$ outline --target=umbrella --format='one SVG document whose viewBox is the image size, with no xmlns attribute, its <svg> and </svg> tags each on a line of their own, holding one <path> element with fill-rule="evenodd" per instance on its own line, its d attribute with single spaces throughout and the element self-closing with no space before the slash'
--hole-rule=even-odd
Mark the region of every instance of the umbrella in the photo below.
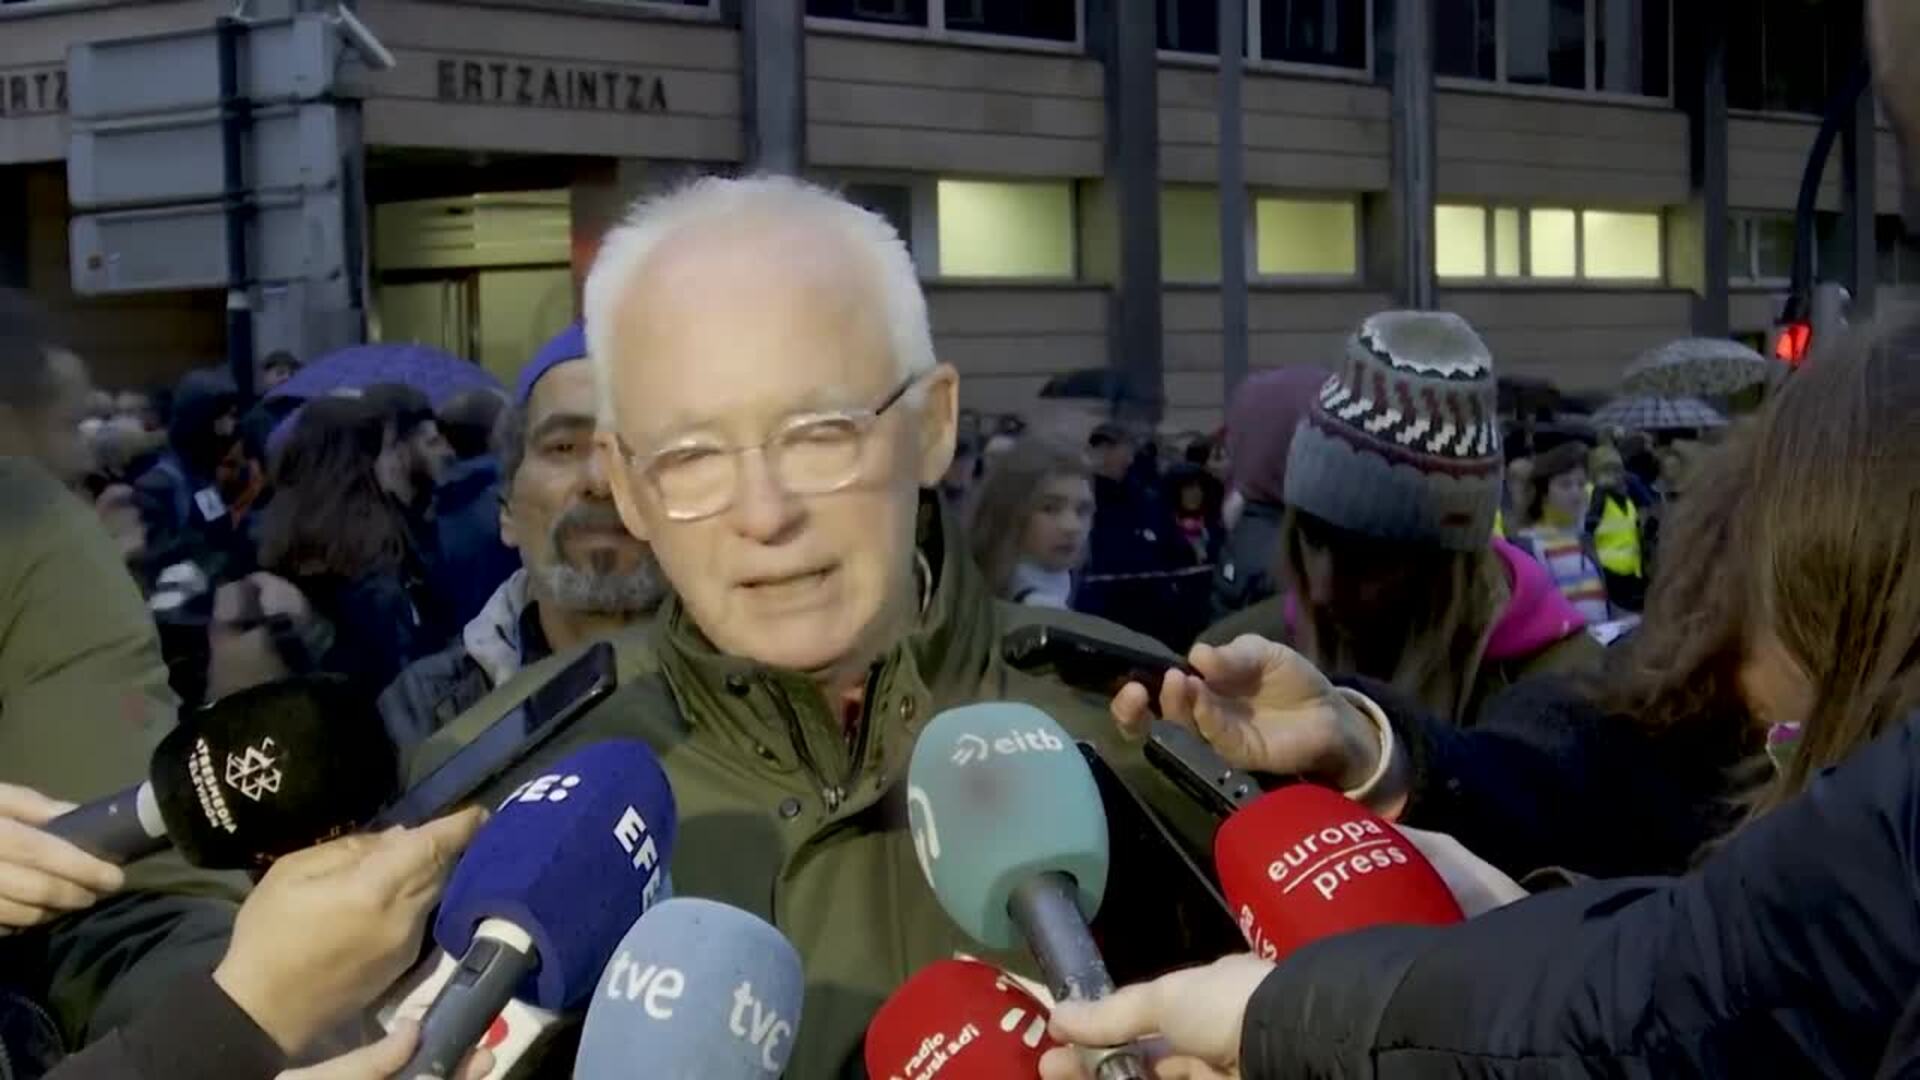
<svg viewBox="0 0 1920 1080">
<path fill-rule="evenodd" d="M 1617 399 L 1602 408 L 1593 418 L 1597 427 L 1653 432 L 1724 427 L 1727 422 L 1724 416 L 1705 402 L 1693 397 L 1632 396 Z"/>
<path fill-rule="evenodd" d="M 1090 368 L 1071 371 L 1050 378 L 1040 391 L 1039 396 L 1045 399 L 1092 400 L 1110 401 L 1117 400 L 1122 394 L 1124 384 L 1118 373 L 1109 368 Z"/>
<path fill-rule="evenodd" d="M 1769 381 L 1778 366 L 1747 346 L 1728 339 L 1689 338 L 1672 341 L 1645 352 L 1630 365 L 1623 376 L 1622 387 L 1627 394 L 1675 397 L 1724 397 Z"/>
<path fill-rule="evenodd" d="M 320 357 L 268 394 L 268 398 L 289 397 L 304 399 L 325 395 L 346 388 L 362 388 L 382 383 L 401 383 L 423 392 L 436 409 L 461 392 L 478 389 L 501 389 L 494 377 L 483 368 L 435 348 L 416 344 L 383 343 L 352 346 Z"/>
</svg>

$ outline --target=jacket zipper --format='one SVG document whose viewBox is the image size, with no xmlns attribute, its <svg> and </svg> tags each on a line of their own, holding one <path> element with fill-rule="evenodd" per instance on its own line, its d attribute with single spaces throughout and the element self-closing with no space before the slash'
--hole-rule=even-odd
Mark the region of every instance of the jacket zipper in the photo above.
<svg viewBox="0 0 1920 1080">
<path fill-rule="evenodd" d="M 849 787 L 857 778 L 867 749 L 872 711 L 872 698 L 879 680 L 879 671 L 877 667 L 868 674 L 862 701 L 861 723 L 851 752 L 847 773 L 839 783 L 829 784 L 811 751 L 797 713 L 777 686 L 765 684 L 766 690 L 780 711 L 788 727 L 789 735 L 803 766 L 818 786 L 826 812 L 832 814 L 846 801 Z"/>
</svg>

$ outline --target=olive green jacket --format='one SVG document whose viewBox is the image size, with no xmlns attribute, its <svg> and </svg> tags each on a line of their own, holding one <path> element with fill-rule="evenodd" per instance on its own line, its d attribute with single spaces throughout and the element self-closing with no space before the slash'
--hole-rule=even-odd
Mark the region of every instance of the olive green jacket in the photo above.
<svg viewBox="0 0 1920 1080">
<path fill-rule="evenodd" d="M 146 778 L 151 751 L 172 724 L 177 710 L 153 622 L 124 561 L 92 510 L 32 460 L 0 457 L 0 782 L 28 786 L 54 797 L 81 803 L 125 789 Z M 130 867 L 128 890 L 91 910 L 0 940 L 0 982 L 50 1007 L 72 1048 L 123 1022 L 180 972 L 209 971 L 223 953 L 240 878 L 196 871 L 169 854 Z"/>
<path fill-rule="evenodd" d="M 789 1076 L 802 1080 L 865 1075 L 859 1063 L 865 1028 L 879 1004 L 917 968 L 959 952 L 985 954 L 947 919 L 922 875 L 909 832 L 902 791 L 916 733 L 941 710 L 982 700 L 1015 700 L 1037 705 L 1077 737 L 1097 745 L 1119 773 L 1171 824 L 1190 850 L 1207 851 L 1215 822 L 1156 775 L 1137 749 L 1120 741 L 1105 700 L 1079 694 L 1050 679 L 1012 669 L 1000 659 L 999 640 L 1015 626 L 1043 620 L 1160 653 L 1154 642 L 1096 619 L 996 602 L 955 538 L 942 537 L 922 548 L 938 571 L 931 598 L 916 628 L 875 666 L 866 690 L 863 720 L 850 747 L 836 710 L 809 679 L 717 654 L 674 602 L 652 624 L 617 641 L 622 682 L 615 695 L 483 794 L 492 803 L 573 747 L 606 737 L 640 737 L 660 755 L 673 786 L 680 821 L 670 867 L 676 894 L 714 898 L 767 918 L 796 945 L 806 967 L 806 995 Z M 428 743 L 410 771 L 417 778 L 551 675 L 569 656 L 555 656 L 523 672 Z M 1018 970 L 1033 971 L 1023 955 L 991 957 Z"/>
</svg>

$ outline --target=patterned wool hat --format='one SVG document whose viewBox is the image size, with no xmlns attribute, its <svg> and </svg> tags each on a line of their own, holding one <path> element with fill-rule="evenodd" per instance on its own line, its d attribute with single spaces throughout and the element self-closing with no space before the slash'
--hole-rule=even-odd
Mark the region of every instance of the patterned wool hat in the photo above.
<svg viewBox="0 0 1920 1080">
<path fill-rule="evenodd" d="M 1348 343 L 1345 360 L 1324 385 L 1293 439 L 1285 480 L 1285 502 L 1336 526 L 1374 538 L 1427 544 L 1467 553 L 1486 547 L 1501 494 L 1501 455 L 1492 360 L 1484 343 L 1464 319 L 1447 312 L 1392 311 L 1368 317 Z"/>
</svg>

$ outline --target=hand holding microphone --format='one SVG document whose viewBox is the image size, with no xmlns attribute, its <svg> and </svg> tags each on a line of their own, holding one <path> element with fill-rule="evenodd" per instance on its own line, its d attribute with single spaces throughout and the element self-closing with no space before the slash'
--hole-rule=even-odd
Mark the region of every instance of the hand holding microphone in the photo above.
<svg viewBox="0 0 1920 1080">
<path fill-rule="evenodd" d="M 1404 804 L 1409 782 L 1405 753 L 1396 751 L 1382 767 L 1383 739 L 1374 720 L 1299 653 L 1256 635 L 1244 635 L 1225 646 L 1195 645 L 1188 660 L 1200 679 L 1175 669 L 1166 672 L 1158 702 L 1164 719 L 1196 731 L 1234 768 L 1307 778 L 1346 792 L 1366 787 L 1364 800 L 1377 811 L 1392 817 Z M 1144 737 L 1153 714 L 1146 688 L 1131 682 L 1114 697 L 1110 708 L 1121 729 L 1131 737 Z"/>
<path fill-rule="evenodd" d="M 1250 998 L 1275 965 L 1248 954 L 1241 954 L 1119 990 L 1112 996 L 1093 1002 L 1063 1002 L 1054 1009 L 1050 1029 L 1056 1039 L 1079 1044 L 1109 1044 L 1152 1039 L 1165 1052 L 1155 1060 L 1155 1074 L 1165 1080 L 1237 1080 L 1243 1022 Z M 1040 1073 L 1044 1080 L 1091 1080 L 1076 1054 L 1065 1050 L 1052 1050 L 1041 1061 Z"/>
<path fill-rule="evenodd" d="M 85 909 L 124 886 L 124 874 L 118 869 L 41 827 L 75 807 L 25 787 L 0 783 L 0 936 L 45 922 L 68 912 Z"/>
<path fill-rule="evenodd" d="M 456 859 L 480 827 L 485 813 L 471 808 L 414 829 L 348 837 L 285 856 L 268 871 L 237 914 L 231 944 L 214 974 L 215 983 L 287 1052 L 294 1053 L 344 1016 L 374 1000 L 417 955 L 426 920 Z"/>
</svg>

